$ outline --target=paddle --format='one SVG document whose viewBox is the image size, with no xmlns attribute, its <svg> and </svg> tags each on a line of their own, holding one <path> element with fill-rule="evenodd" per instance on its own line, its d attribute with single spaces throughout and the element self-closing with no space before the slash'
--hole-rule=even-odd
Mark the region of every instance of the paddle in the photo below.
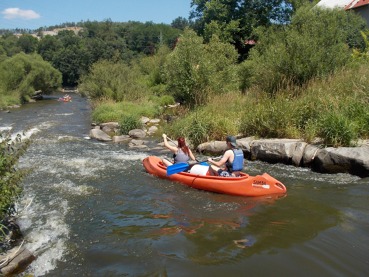
<svg viewBox="0 0 369 277">
<path fill-rule="evenodd" d="M 191 165 L 187 163 L 179 163 L 171 165 L 167 167 L 167 176 L 169 176 L 173 174 L 179 173 L 187 170 L 194 165 L 204 163 L 208 162 L 207 161 L 206 159 L 205 161 L 201 161 L 191 164 Z M 222 157 L 223 156 L 220 156 L 213 159 L 218 159 Z"/>
</svg>

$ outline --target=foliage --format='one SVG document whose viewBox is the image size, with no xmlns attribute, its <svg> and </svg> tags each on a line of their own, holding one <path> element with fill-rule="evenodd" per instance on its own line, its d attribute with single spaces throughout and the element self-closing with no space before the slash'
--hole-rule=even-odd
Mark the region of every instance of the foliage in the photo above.
<svg viewBox="0 0 369 277">
<path fill-rule="evenodd" d="M 136 81 L 141 77 L 140 73 L 134 70 L 126 64 L 122 62 L 113 63 L 113 62 L 103 60 L 92 65 L 92 67 L 89 74 L 82 76 L 80 84 L 80 91 L 84 94 L 93 99 L 111 99 L 115 101 L 134 100 L 144 97 L 145 92 L 145 87 Z"/>
<path fill-rule="evenodd" d="M 353 58 L 358 60 L 359 59 L 369 59 L 369 41 L 368 37 L 369 33 L 369 30 L 365 30 L 367 31 L 361 31 L 362 39 L 363 37 L 364 43 L 365 45 L 363 49 L 354 49 L 353 52 Z"/>
<path fill-rule="evenodd" d="M 121 119 L 119 123 L 120 127 L 120 130 L 122 134 L 128 134 L 128 133 L 130 130 L 142 128 L 142 122 L 140 121 L 140 117 L 136 114 L 130 114 L 126 116 L 125 116 Z"/>
<path fill-rule="evenodd" d="M 187 113 L 185 116 L 181 115 L 177 116 L 177 119 L 169 125 L 165 127 L 165 132 L 174 137 L 184 136 L 188 138 L 194 146 L 206 141 L 213 140 L 224 140 L 228 134 L 239 134 L 239 124 L 240 122 L 239 115 L 242 109 L 244 109 L 245 103 L 245 99 L 241 99 L 241 95 L 237 93 L 232 92 L 215 96 L 206 106 L 198 108 Z M 238 101 L 232 101 L 230 100 L 237 100 Z"/>
<path fill-rule="evenodd" d="M 95 122 L 100 123 L 112 121 L 120 121 L 124 118 L 131 115 L 136 116 L 141 116 L 154 117 L 159 115 L 160 111 L 158 107 L 155 103 L 143 100 L 140 102 L 125 102 L 127 101 L 120 102 L 116 102 L 109 100 L 101 102 L 102 101 L 98 101 L 98 103 L 95 103 L 95 107 L 93 112 L 92 117 Z"/>
<path fill-rule="evenodd" d="M 323 138 L 325 145 L 340 146 L 348 146 L 353 144 L 360 138 L 369 138 L 369 112 L 368 108 L 369 100 L 369 89 L 367 78 L 369 72 L 367 62 L 362 64 L 352 64 L 326 79 L 312 81 L 294 97 L 296 91 L 293 87 L 279 92 L 272 98 L 257 91 L 247 96 L 248 102 L 252 108 L 243 110 L 240 128 L 240 132 L 246 135 L 254 135 L 262 137 L 302 138 L 309 142 L 318 137 Z"/>
<path fill-rule="evenodd" d="M 310 80 L 314 78 L 327 76 L 347 64 L 350 60 L 351 52 L 347 45 L 354 47 L 362 44 L 362 39 L 353 39 L 365 26 L 363 19 L 352 13 L 339 10 L 320 9 L 316 8 L 312 9 L 309 6 L 299 9 L 293 17 L 291 24 L 285 27 L 275 27 L 267 29 L 262 28 L 258 30 L 258 45 L 251 50 L 249 60 L 245 61 L 245 66 L 254 72 L 250 81 L 243 79 L 246 84 L 249 82 L 258 85 L 260 89 L 273 95 L 277 90 L 297 85 L 300 86 L 305 84 Z"/>
<path fill-rule="evenodd" d="M 236 71 L 235 66 L 237 54 L 231 45 L 220 42 L 218 38 L 214 37 L 209 44 L 205 45 L 202 39 L 188 28 L 180 38 L 176 47 L 167 60 L 164 70 L 166 78 L 167 90 L 174 96 L 176 100 L 192 108 L 201 105 L 206 104 L 212 95 L 227 91 L 235 85 L 236 81 Z"/>
<path fill-rule="evenodd" d="M 137 81 L 148 89 L 153 95 L 160 96 L 165 93 L 166 85 L 163 72 L 165 63 L 171 50 L 166 46 L 164 45 L 160 47 L 155 55 L 148 56 L 144 56 L 133 61 L 132 64 L 133 70 L 141 73 Z"/>
<path fill-rule="evenodd" d="M 61 85 L 61 74 L 47 62 L 43 61 L 41 57 L 37 54 L 27 55 L 23 53 L 20 53 L 7 59 L 0 64 L 0 93 L 6 97 L 12 95 L 19 97 L 18 101 L 24 100 L 28 100 L 31 95 L 37 90 L 42 90 L 43 93 L 48 93 L 57 88 Z"/>
<path fill-rule="evenodd" d="M 17 44 L 16 44 L 21 50 L 22 51 L 27 54 L 35 53 L 37 49 L 38 45 L 38 39 L 31 35 L 23 34 L 22 37 L 21 35 L 17 41 Z"/>
<path fill-rule="evenodd" d="M 223 42 L 228 42 L 234 44 L 241 55 L 247 55 L 248 48 L 244 41 L 252 38 L 254 29 L 260 26 L 269 26 L 275 23 L 287 23 L 293 11 L 293 6 L 289 3 L 297 1 L 269 0 L 218 0 L 191 0 L 192 9 L 190 18 L 195 20 L 194 28 L 199 35 L 203 36 L 207 42 L 213 35 L 217 35 Z"/>
<path fill-rule="evenodd" d="M 324 138 L 324 142 L 326 145 L 341 146 L 351 146 L 352 142 L 357 139 L 357 132 L 355 124 L 352 120 L 339 112 L 333 111 L 327 113 L 322 116 L 321 121 L 321 128 L 319 133 L 320 137 Z"/>
<path fill-rule="evenodd" d="M 0 218 L 4 218 L 6 214 L 10 213 L 10 209 L 15 200 L 18 196 L 21 191 L 19 184 L 23 177 L 25 172 L 16 169 L 16 164 L 21 154 L 27 149 L 28 143 L 21 140 L 21 135 L 17 135 L 17 136 L 13 141 L 9 133 L 2 133 L 0 136 Z M 2 238 L 2 234 L 1 230 L 2 226 L 0 224 L 0 241 Z"/>
</svg>

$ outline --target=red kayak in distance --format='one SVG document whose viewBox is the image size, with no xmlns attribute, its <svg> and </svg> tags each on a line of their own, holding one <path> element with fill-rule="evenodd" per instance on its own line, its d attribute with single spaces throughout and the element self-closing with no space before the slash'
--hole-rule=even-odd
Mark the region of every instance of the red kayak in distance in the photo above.
<svg viewBox="0 0 369 277">
<path fill-rule="evenodd" d="M 275 194 L 281 195 L 286 194 L 287 190 L 284 184 L 274 178 L 266 173 L 260 175 L 252 176 L 241 172 L 241 177 L 224 177 L 207 175 L 210 173 L 200 173 L 182 172 L 167 176 L 167 167 L 162 163 L 161 159 L 155 156 L 148 156 L 143 161 L 143 165 L 146 171 L 151 174 L 160 178 L 172 180 L 197 189 L 218 193 L 239 196 L 247 196 L 251 197 Z"/>
</svg>

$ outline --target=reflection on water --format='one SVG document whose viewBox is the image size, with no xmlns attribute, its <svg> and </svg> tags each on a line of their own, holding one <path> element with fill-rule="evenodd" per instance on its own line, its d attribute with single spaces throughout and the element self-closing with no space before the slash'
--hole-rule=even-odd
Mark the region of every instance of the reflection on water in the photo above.
<svg viewBox="0 0 369 277">
<path fill-rule="evenodd" d="M 0 114 L 0 128 L 12 127 L 14 132 L 32 130 L 33 142 L 18 166 L 31 169 L 31 173 L 24 181 L 24 194 L 17 204 L 20 225 L 25 235 L 26 245 L 38 257 L 25 272 L 37 276 L 220 276 L 247 274 L 253 276 L 365 276 L 369 269 L 369 250 L 366 245 L 369 240 L 368 189 L 369 181 L 345 174 L 327 175 L 312 172 L 308 169 L 292 167 L 278 164 L 270 165 L 259 162 L 248 162 L 247 171 L 252 175 L 268 172 L 284 183 L 288 189 L 288 195 L 284 197 L 247 198 L 230 196 L 201 191 L 166 180 L 156 178 L 144 172 L 141 160 L 150 154 L 163 154 L 130 150 L 123 144 L 102 143 L 88 139 L 89 127 L 89 109 L 86 100 L 75 95 L 70 103 L 58 102 L 52 99 L 27 105 L 18 110 Z"/>
</svg>

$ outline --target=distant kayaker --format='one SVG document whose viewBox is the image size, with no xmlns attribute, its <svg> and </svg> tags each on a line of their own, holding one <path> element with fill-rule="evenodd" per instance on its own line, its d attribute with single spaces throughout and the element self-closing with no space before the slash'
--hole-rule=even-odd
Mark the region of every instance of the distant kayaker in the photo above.
<svg viewBox="0 0 369 277">
<path fill-rule="evenodd" d="M 227 149 L 222 157 L 219 161 L 215 161 L 209 157 L 208 162 L 210 166 L 209 170 L 212 175 L 217 175 L 226 177 L 233 176 L 238 176 L 240 171 L 243 169 L 244 159 L 243 152 L 241 149 L 237 149 L 236 138 L 233 136 L 227 136 L 226 141 Z"/>
<path fill-rule="evenodd" d="M 162 135 L 164 141 L 164 145 L 174 154 L 174 163 L 185 163 L 189 161 L 191 158 L 193 161 L 197 161 L 193 154 L 191 150 L 186 144 L 185 140 L 182 136 L 177 139 L 178 145 L 178 147 L 173 145 L 173 146 L 168 143 L 166 134 Z M 173 163 L 166 159 L 162 159 L 163 163 L 167 166 L 173 165 Z"/>
</svg>

